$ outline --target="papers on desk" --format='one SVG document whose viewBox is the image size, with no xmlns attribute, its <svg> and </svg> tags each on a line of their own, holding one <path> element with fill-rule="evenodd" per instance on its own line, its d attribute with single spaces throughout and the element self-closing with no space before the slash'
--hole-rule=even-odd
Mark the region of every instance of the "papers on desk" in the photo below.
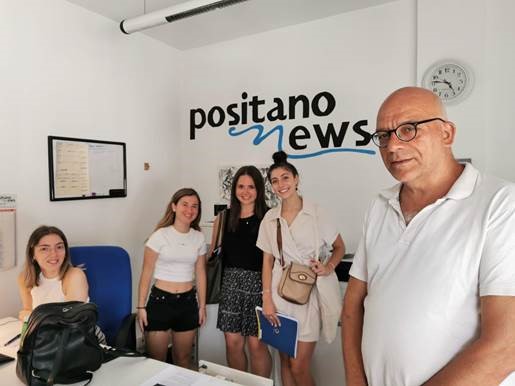
<svg viewBox="0 0 515 386">
<path fill-rule="evenodd" d="M 297 353 L 298 331 L 298 321 L 292 317 L 278 312 L 276 314 L 280 321 L 281 325 L 277 327 L 272 326 L 263 314 L 262 309 L 260 306 L 256 307 L 256 312 L 258 321 L 259 335 L 259 339 L 282 352 L 287 354 L 291 357 L 295 358 Z"/>
<path fill-rule="evenodd" d="M 176 366 L 167 366 L 166 368 L 139 386 L 235 386 L 236 384 L 229 382 L 210 376 L 189 370 Z"/>
<path fill-rule="evenodd" d="M 22 322 L 16 318 L 10 317 L 0 318 L 0 352 L 5 355 L 15 358 L 20 344 L 20 339 L 14 339 L 19 336 L 22 328 Z"/>
<path fill-rule="evenodd" d="M 262 377 L 248 372 L 242 371 L 201 359 L 199 362 L 199 373 L 205 374 L 232 382 L 233 385 L 260 386 L 273 386 L 273 380 L 271 379 Z"/>
</svg>

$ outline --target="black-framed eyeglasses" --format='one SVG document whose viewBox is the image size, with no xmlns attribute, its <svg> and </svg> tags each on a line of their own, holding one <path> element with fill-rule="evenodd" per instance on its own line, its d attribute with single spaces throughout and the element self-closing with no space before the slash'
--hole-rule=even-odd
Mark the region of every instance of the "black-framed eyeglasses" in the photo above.
<svg viewBox="0 0 515 386">
<path fill-rule="evenodd" d="M 437 117 L 427 119 L 415 122 L 409 122 L 403 123 L 398 126 L 394 129 L 386 130 L 379 130 L 375 132 L 372 136 L 372 140 L 378 147 L 382 148 L 387 147 L 390 137 L 394 132 L 398 139 L 404 142 L 408 142 L 412 140 L 416 137 L 417 133 L 417 129 L 418 125 L 438 120 L 445 123 L 448 122 L 444 119 Z"/>
</svg>

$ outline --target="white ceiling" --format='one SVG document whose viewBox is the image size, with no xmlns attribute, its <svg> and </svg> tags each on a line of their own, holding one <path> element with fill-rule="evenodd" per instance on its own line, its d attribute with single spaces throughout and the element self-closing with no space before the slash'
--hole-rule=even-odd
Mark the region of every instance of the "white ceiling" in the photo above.
<svg viewBox="0 0 515 386">
<path fill-rule="evenodd" d="M 301 23 L 363 8 L 379 5 L 394 0 L 251 0 L 219 10 L 198 15 L 171 23 L 156 27 L 140 32 L 152 37 L 180 50 L 184 50 L 211 44 Z M 118 24 L 123 20 L 186 2 L 188 0 L 66 0 L 111 19 Z"/>
</svg>

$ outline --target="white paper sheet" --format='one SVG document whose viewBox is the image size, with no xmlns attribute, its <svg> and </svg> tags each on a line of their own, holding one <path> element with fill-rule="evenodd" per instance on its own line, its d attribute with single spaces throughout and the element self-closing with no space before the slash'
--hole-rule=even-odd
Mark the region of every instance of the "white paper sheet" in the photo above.
<svg viewBox="0 0 515 386">
<path fill-rule="evenodd" d="M 16 238 L 15 234 L 16 226 L 16 196 L 11 194 L 0 194 L 0 270 L 7 270 L 15 267 L 16 263 L 16 259 L 15 242 Z"/>
<path fill-rule="evenodd" d="M 88 145 L 86 143 L 66 142 L 57 142 L 56 147 L 54 164 L 56 165 L 55 170 L 55 192 L 57 196 L 80 196 L 89 194 L 90 190 Z"/>
<path fill-rule="evenodd" d="M 223 386 L 234 385 L 232 383 L 209 376 L 175 366 L 169 366 L 139 386 Z"/>
<path fill-rule="evenodd" d="M 18 350 L 20 342 L 19 338 L 14 341 L 6 346 L 7 341 L 8 342 L 19 334 L 20 334 L 22 327 L 22 322 L 15 318 L 11 317 L 8 317 L 0 319 L 0 352 L 5 355 L 12 356 L 10 357 L 16 358 L 16 354 Z"/>
</svg>

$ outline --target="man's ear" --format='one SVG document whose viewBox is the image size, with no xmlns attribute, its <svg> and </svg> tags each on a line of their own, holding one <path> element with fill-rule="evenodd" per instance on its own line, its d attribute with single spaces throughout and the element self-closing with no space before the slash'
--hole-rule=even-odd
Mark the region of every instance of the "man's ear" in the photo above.
<svg viewBox="0 0 515 386">
<path fill-rule="evenodd" d="M 450 147 L 454 142 L 456 131 L 456 127 L 454 123 L 450 121 L 446 121 L 445 123 L 442 123 L 442 139 L 445 146 Z"/>
</svg>

